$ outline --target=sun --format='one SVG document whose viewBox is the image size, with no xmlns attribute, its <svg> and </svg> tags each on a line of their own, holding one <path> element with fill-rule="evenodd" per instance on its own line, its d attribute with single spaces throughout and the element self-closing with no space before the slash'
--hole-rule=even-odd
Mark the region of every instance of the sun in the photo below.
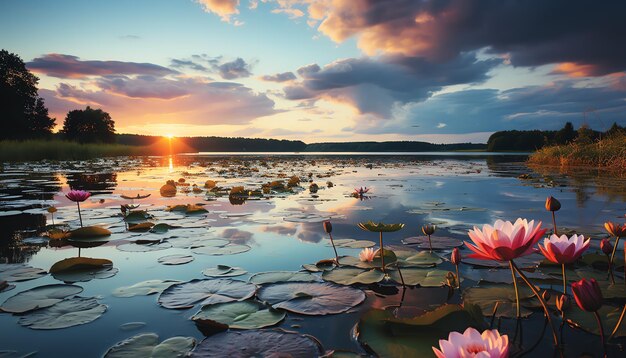
<svg viewBox="0 0 626 358">
<path fill-rule="evenodd" d="M 171 134 L 167 134 L 163 137 L 165 137 L 169 139 L 173 139 L 174 137 L 175 136 Z"/>
</svg>

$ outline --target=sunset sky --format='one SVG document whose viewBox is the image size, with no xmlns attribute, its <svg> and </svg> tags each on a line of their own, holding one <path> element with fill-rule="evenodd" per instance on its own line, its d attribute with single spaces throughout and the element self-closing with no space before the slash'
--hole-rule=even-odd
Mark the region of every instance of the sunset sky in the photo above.
<svg viewBox="0 0 626 358">
<path fill-rule="evenodd" d="M 118 133 L 233 136 L 296 139 L 308 142 L 370 140 L 423 140 L 433 142 L 484 142 L 493 131 L 509 129 L 560 129 L 569 120 L 577 127 L 586 121 L 593 129 L 605 130 L 614 122 L 626 126 L 626 1 L 400 0 L 115 0 L 99 1 L 1 0 L 0 5 L 0 47 L 20 56 L 40 79 L 40 93 L 60 127 L 68 110 L 93 106 L 111 113 Z"/>
</svg>

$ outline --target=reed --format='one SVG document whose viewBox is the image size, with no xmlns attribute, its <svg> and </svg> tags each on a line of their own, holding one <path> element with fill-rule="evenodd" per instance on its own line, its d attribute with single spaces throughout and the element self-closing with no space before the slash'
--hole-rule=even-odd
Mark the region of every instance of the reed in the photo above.
<svg viewBox="0 0 626 358">
<path fill-rule="evenodd" d="M 28 140 L 26 141 L 0 141 L 0 161 L 29 161 L 46 159 L 55 160 L 76 160 L 103 157 L 120 156 L 161 154 L 156 148 L 149 146 L 133 146 L 117 144 L 111 144 L 95 143 L 83 144 L 75 142 L 56 140 Z"/>
</svg>

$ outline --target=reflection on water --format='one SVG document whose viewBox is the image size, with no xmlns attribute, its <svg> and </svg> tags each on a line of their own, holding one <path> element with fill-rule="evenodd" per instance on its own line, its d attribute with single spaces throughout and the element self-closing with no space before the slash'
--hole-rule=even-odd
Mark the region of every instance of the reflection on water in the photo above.
<svg viewBox="0 0 626 358">
<path fill-rule="evenodd" d="M 602 236 L 602 223 L 623 215 L 626 196 L 626 179 L 603 177 L 599 171 L 556 172 L 540 168 L 528 169 L 520 155 L 486 156 L 465 153 L 461 156 L 449 154 L 403 155 L 298 155 L 278 156 L 270 154 L 183 156 L 105 159 L 75 162 L 43 162 L 27 164 L 6 164 L 0 174 L 0 262 L 23 263 L 46 270 L 68 258 L 98 258 L 111 261 L 111 266 L 93 267 L 77 276 L 57 274 L 19 283 L 15 291 L 58 282 L 80 282 L 87 296 L 98 296 L 110 308 L 102 317 L 86 326 L 41 333 L 17 326 L 15 316 L 0 315 L 0 326 L 10 348 L 25 354 L 35 349 L 43 356 L 99 356 L 115 343 L 139 332 L 120 330 L 121 325 L 131 322 L 143 322 L 141 332 L 154 332 L 165 338 L 174 335 L 203 337 L 188 318 L 196 311 L 173 311 L 160 308 L 152 295 L 122 299 L 111 296 L 114 289 L 153 279 L 189 280 L 202 277 L 202 270 L 220 265 L 244 268 L 249 274 L 238 278 L 246 281 L 250 274 L 271 270 L 298 270 L 304 264 L 335 256 L 321 225 L 322 220 L 332 219 L 334 239 L 378 240 L 377 234 L 361 231 L 355 224 L 366 221 L 403 222 L 407 226 L 403 230 L 385 234 L 385 245 L 401 245 L 401 239 L 418 235 L 423 224 L 432 223 L 438 226 L 437 235 L 463 239 L 470 228 L 500 219 L 512 220 L 522 217 L 550 222 L 550 215 L 543 208 L 544 199 L 552 194 L 564 205 L 558 216 L 559 225 L 597 238 Z M 288 316 L 280 327 L 314 335 L 329 349 L 362 350 L 349 335 L 360 314 L 370 307 L 394 306 L 399 311 L 415 312 L 428 310 L 432 305 L 444 301 L 459 302 L 458 294 L 450 298 L 448 288 L 400 290 L 388 286 L 366 291 L 368 298 L 363 306 L 341 316 L 309 317 Z M 62 195 L 70 188 L 93 191 L 93 196 L 81 205 L 85 225 L 99 225 L 113 232 L 110 241 L 85 246 L 64 240 L 49 242 L 40 236 L 51 223 L 46 207 L 56 206 L 55 223 L 79 227 L 76 206 Z M 166 224 L 172 229 L 164 233 L 128 232 L 119 206 L 132 203 L 119 195 L 133 197 L 139 194 L 151 196 L 131 202 L 154 216 L 153 223 Z M 286 183 L 294 174 L 302 180 L 293 193 L 279 192 L 257 196 L 228 196 L 228 188 L 242 185 L 246 191 L 260 191 L 263 184 L 281 180 Z M 180 180 L 201 190 L 178 193 L 173 199 L 159 196 L 159 188 L 168 180 Z M 194 261 L 181 265 L 164 265 L 157 262 L 160 257 L 178 254 L 194 256 Z M 207 212 L 191 215 L 166 209 L 170 205 L 200 204 Z M 213 180 L 226 194 L 204 188 L 206 180 Z M 338 248 L 340 255 L 358 255 L 359 249 Z M 82 344 L 70 347 L 61 343 L 69 335 Z M 247 248 L 240 254 L 212 255 L 205 254 Z M 367 195 L 353 197 L 354 188 L 369 187 Z M 313 182 L 320 188 L 314 194 L 308 189 Z M 12 292 L 2 292 L 0 302 L 11 296 Z M 542 323 L 536 317 L 527 324 Z M 214 247 L 205 246 L 208 239 Z"/>
</svg>

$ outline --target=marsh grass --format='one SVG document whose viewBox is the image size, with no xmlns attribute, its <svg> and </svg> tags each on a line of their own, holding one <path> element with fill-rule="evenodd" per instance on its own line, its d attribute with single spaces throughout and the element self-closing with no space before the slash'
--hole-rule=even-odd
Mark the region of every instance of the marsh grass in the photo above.
<svg viewBox="0 0 626 358">
<path fill-rule="evenodd" d="M 623 173 L 626 171 L 626 134 L 621 134 L 608 137 L 593 143 L 584 144 L 575 142 L 570 144 L 545 147 L 534 153 L 528 160 L 530 164 L 537 165 L 545 165 L 565 167 L 591 167 L 600 168 Z"/>
<path fill-rule="evenodd" d="M 56 140 L 30 140 L 26 141 L 0 141 L 0 161 L 27 161 L 47 159 L 54 160 L 69 160 L 86 159 L 102 157 L 138 155 L 149 155 L 162 154 L 152 146 L 133 146 L 117 144 L 82 144 L 75 142 Z"/>
</svg>

